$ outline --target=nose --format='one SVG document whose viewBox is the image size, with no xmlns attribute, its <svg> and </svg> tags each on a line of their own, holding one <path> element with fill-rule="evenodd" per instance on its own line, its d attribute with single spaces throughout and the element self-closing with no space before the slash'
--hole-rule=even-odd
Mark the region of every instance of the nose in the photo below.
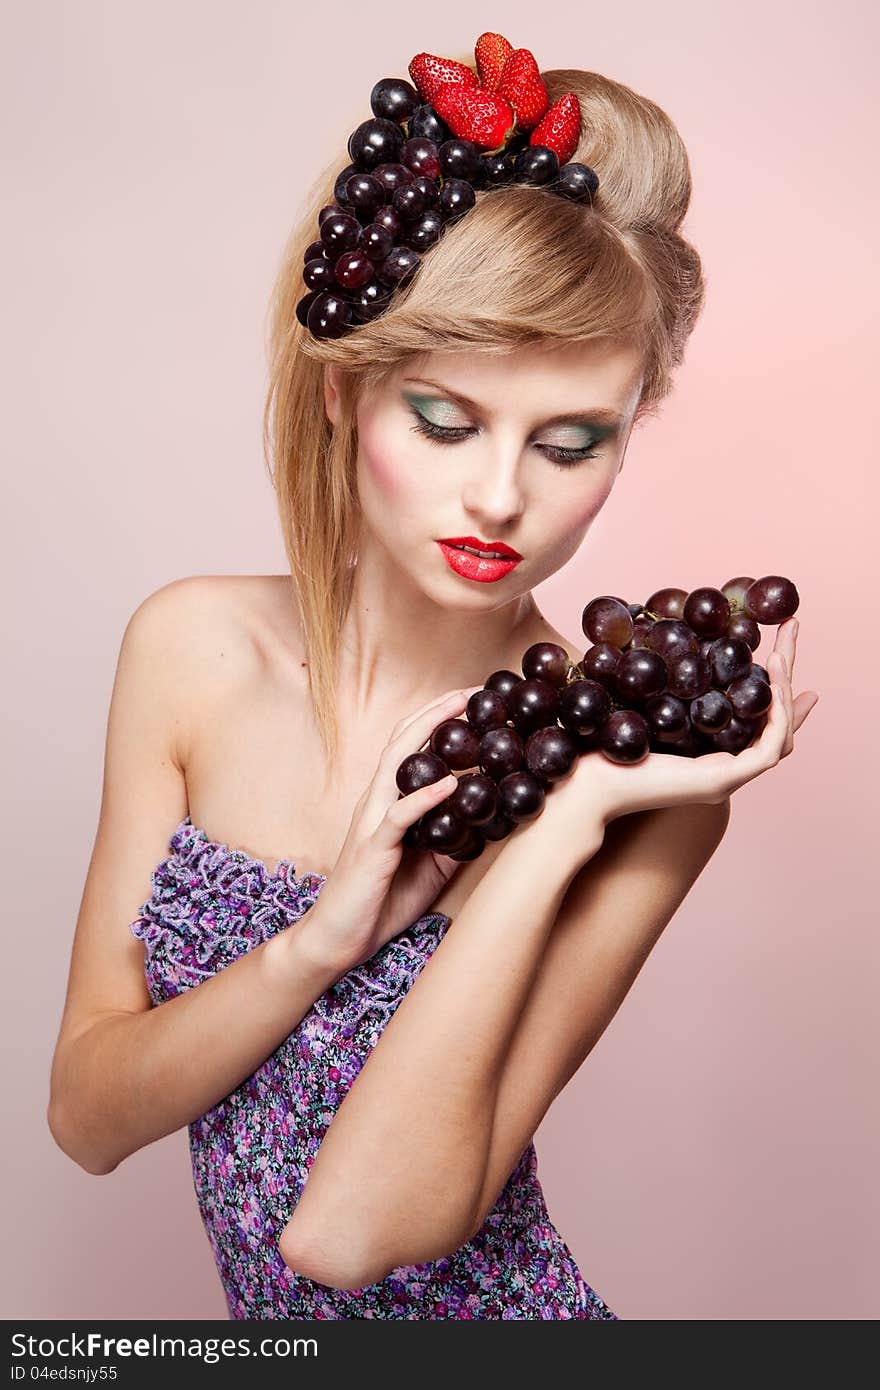
<svg viewBox="0 0 880 1390">
<path fill-rule="evenodd" d="M 462 504 L 468 515 L 474 518 L 480 534 L 503 540 L 503 529 L 516 521 L 523 514 L 524 498 L 521 475 L 521 445 L 511 437 L 506 438 L 485 436 L 480 448 L 470 454 L 468 471 L 462 492 Z"/>
</svg>

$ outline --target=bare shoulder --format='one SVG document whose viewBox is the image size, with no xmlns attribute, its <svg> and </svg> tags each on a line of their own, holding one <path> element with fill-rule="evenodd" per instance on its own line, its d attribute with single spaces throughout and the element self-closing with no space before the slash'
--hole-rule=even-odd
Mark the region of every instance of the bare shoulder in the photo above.
<svg viewBox="0 0 880 1390">
<path fill-rule="evenodd" d="M 141 647 L 148 658 L 158 686 L 167 685 L 180 714 L 180 762 L 186 764 L 191 716 L 211 708 L 216 700 L 263 674 L 268 664 L 284 664 L 294 671 L 301 670 L 299 628 L 289 575 L 192 575 L 172 580 L 147 596 L 130 617 L 124 642 Z"/>
</svg>

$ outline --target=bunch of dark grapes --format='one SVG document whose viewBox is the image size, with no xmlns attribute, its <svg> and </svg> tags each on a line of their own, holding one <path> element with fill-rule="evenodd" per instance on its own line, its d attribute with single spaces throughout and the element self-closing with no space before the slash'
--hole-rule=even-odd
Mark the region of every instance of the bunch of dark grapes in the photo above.
<svg viewBox="0 0 880 1390">
<path fill-rule="evenodd" d="M 547 642 L 534 643 L 523 655 L 520 672 L 496 670 L 468 700 L 464 718 L 445 719 L 433 731 L 426 749 L 405 757 L 396 773 L 401 796 L 458 772 L 456 790 L 407 829 L 403 842 L 410 847 L 442 853 L 461 861 L 479 858 L 487 840 L 501 840 L 519 823 L 537 818 L 554 783 L 568 777 L 581 753 L 597 750 L 616 763 L 635 764 L 652 752 L 691 757 L 720 750 L 736 755 L 761 735 L 772 699 L 768 671 L 751 658 L 761 642 L 760 624 L 780 624 L 796 612 L 800 598 L 792 581 L 780 576 L 731 578 L 722 588 L 660 588 L 643 605 L 607 595 L 594 598 L 582 612 L 582 629 L 592 643 L 576 665 L 560 645 Z"/>
<path fill-rule="evenodd" d="M 349 328 L 373 319 L 386 308 L 394 288 L 409 282 L 423 255 L 438 239 L 448 224 L 476 205 L 475 191 L 515 182 L 543 184 L 572 201 L 589 202 L 599 182 L 591 169 L 575 162 L 560 165 L 555 152 L 541 145 L 529 146 L 527 133 L 515 133 L 501 152 L 485 152 L 473 141 L 457 138 L 408 81 L 386 77 L 375 84 L 370 99 L 373 117 L 359 124 L 347 141 L 351 162 L 337 174 L 333 201 L 319 212 L 319 236 L 305 251 L 303 277 L 308 291 L 296 305 L 297 318 L 317 338 L 338 338 Z"/>
</svg>

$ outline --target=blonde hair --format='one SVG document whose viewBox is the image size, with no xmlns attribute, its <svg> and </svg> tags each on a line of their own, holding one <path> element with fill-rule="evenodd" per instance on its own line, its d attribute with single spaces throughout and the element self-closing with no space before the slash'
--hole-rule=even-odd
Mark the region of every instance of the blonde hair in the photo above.
<svg viewBox="0 0 880 1390">
<path fill-rule="evenodd" d="M 600 339 L 639 347 L 644 365 L 643 385 L 635 420 L 655 412 L 666 394 L 704 300 L 705 284 L 698 252 L 678 233 L 690 201 L 691 179 L 687 151 L 673 123 L 661 108 L 624 85 L 590 72 L 557 68 L 542 74 L 551 102 L 569 90 L 579 97 L 582 115 L 580 138 L 572 159 L 594 168 L 600 181 L 592 206 L 573 203 L 539 186 L 516 184 L 476 193 L 476 206 L 447 228 L 382 314 L 338 339 L 315 339 L 298 321 L 294 308 L 307 289 L 302 279 L 303 253 L 317 235 L 319 208 L 331 202 L 340 160 L 315 183 L 306 213 L 288 241 L 270 303 L 270 379 L 263 419 L 263 446 L 276 497 L 304 639 L 315 718 L 331 769 L 337 757 L 336 682 L 340 638 L 352 591 L 359 516 L 355 478 L 357 401 L 413 356 L 446 350 L 506 352 L 528 344 L 585 342 Z M 339 364 L 339 418 L 331 427 L 324 403 L 324 365 Z"/>
</svg>

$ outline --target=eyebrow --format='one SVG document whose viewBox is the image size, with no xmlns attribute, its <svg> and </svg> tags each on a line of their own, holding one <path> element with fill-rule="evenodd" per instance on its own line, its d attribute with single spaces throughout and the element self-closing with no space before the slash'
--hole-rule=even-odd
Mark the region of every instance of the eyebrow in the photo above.
<svg viewBox="0 0 880 1390">
<path fill-rule="evenodd" d="M 613 432 L 618 431 L 622 423 L 622 417 L 617 411 L 604 407 L 596 407 L 589 409 L 564 412 L 545 419 L 539 423 L 539 428 L 561 423 L 576 422 L 598 424 Z M 478 413 L 483 410 L 479 403 L 439 382 L 424 378 L 406 377 L 402 380 L 432 386 Z"/>
</svg>

